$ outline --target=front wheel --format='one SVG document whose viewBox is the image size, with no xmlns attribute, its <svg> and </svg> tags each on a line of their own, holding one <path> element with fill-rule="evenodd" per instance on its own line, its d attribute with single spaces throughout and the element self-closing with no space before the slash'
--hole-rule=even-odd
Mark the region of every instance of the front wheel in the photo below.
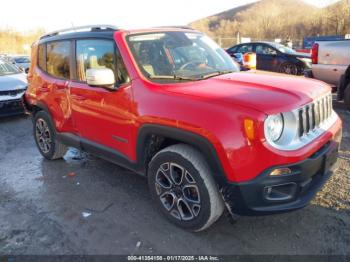
<svg viewBox="0 0 350 262">
<path fill-rule="evenodd" d="M 148 183 L 152 197 L 163 214 L 172 222 L 178 226 L 191 231 L 200 231 L 206 229 L 216 221 L 221 215 L 224 209 L 224 203 L 213 178 L 212 173 L 203 156 L 196 150 L 188 145 L 178 144 L 166 148 L 157 153 L 152 159 L 149 166 L 148 175 Z"/>
<path fill-rule="evenodd" d="M 281 73 L 283 73 L 293 75 L 297 75 L 298 73 L 298 68 L 295 64 L 289 63 L 284 63 L 280 66 L 279 71 Z"/>
<path fill-rule="evenodd" d="M 67 151 L 67 147 L 58 141 L 57 141 L 54 127 L 51 121 L 50 117 L 45 111 L 40 111 L 34 115 L 34 137 L 38 148 L 40 153 L 46 158 L 50 160 L 58 159 L 63 157 Z"/>
</svg>

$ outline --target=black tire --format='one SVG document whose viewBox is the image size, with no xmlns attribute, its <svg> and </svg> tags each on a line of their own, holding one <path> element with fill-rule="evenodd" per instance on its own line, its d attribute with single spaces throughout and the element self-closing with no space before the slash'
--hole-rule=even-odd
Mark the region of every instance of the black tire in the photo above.
<svg viewBox="0 0 350 262">
<path fill-rule="evenodd" d="M 35 114 L 33 124 L 33 132 L 34 138 L 40 153 L 48 160 L 53 160 L 62 158 L 66 154 L 68 147 L 56 140 L 56 133 L 50 117 L 45 111 L 40 111 Z"/>
<path fill-rule="evenodd" d="M 198 232 L 204 230 L 209 227 L 222 215 L 224 208 L 224 203 L 222 197 L 212 176 L 212 173 L 206 161 L 200 152 L 190 146 L 182 144 L 177 144 L 166 148 L 157 153 L 152 159 L 149 165 L 148 174 L 148 182 L 152 198 L 165 217 L 176 225 L 185 229 Z"/>
<path fill-rule="evenodd" d="M 347 109 L 348 110 L 350 111 L 350 84 L 348 84 L 344 92 L 344 102 Z"/>
<path fill-rule="evenodd" d="M 298 75 L 299 70 L 298 69 L 297 65 L 290 63 L 286 62 L 286 63 L 281 64 L 279 68 L 279 73 L 282 73 L 292 75 Z"/>
<path fill-rule="evenodd" d="M 343 74 L 340 78 L 339 85 L 337 87 L 337 101 L 339 101 L 343 100 L 344 96 L 345 86 L 346 88 L 345 84 L 346 86 L 345 79 L 345 75 Z"/>
</svg>

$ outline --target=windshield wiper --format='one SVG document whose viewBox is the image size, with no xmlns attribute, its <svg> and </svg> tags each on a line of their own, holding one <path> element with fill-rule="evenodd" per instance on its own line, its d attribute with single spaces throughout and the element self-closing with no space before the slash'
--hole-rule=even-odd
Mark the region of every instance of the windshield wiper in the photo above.
<svg viewBox="0 0 350 262">
<path fill-rule="evenodd" d="M 148 78 L 153 79 L 162 79 L 177 80 L 194 81 L 201 80 L 197 78 L 183 76 L 173 75 L 148 75 Z"/>
<path fill-rule="evenodd" d="M 217 76 L 221 75 L 235 72 L 236 71 L 228 70 L 224 70 L 220 71 L 217 71 L 213 72 L 203 75 L 202 74 L 200 78 L 202 79 L 206 79 Z"/>
</svg>

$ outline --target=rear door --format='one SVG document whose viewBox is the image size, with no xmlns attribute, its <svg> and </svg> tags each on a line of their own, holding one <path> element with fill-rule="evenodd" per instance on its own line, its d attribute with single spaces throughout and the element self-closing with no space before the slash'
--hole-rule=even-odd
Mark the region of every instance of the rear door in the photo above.
<svg viewBox="0 0 350 262">
<path fill-rule="evenodd" d="M 56 127 L 59 132 L 68 132 L 72 131 L 72 124 L 71 113 L 68 101 L 68 87 L 72 74 L 71 66 L 72 62 L 71 57 L 72 52 L 71 47 L 71 40 L 65 40 L 63 41 L 55 41 L 44 43 L 39 45 L 38 56 L 39 69 L 31 78 L 31 84 L 35 83 L 40 100 L 44 102 L 49 109 L 51 115 Z"/>
<path fill-rule="evenodd" d="M 70 95 L 73 117 L 76 127 L 80 135 L 89 142 L 95 143 L 102 146 L 116 150 L 125 155 L 131 155 L 131 148 L 127 146 L 130 137 L 133 120 L 133 116 L 131 110 L 132 95 L 131 90 L 131 84 L 121 56 L 113 40 L 97 39 L 75 40 L 75 79 L 70 84 Z M 100 87 L 89 86 L 86 82 L 86 70 L 92 68 L 100 68 L 105 67 L 112 69 L 115 72 L 117 89 L 113 91 Z"/>
</svg>

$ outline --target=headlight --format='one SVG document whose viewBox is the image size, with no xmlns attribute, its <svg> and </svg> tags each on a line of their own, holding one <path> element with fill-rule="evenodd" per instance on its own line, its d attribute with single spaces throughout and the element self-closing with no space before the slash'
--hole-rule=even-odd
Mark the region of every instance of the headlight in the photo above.
<svg viewBox="0 0 350 262">
<path fill-rule="evenodd" d="M 270 115 L 265 121 L 264 127 L 266 139 L 270 141 L 275 142 L 279 140 L 282 134 L 284 127 L 284 122 L 282 114 L 279 114 L 275 115 Z"/>
</svg>

